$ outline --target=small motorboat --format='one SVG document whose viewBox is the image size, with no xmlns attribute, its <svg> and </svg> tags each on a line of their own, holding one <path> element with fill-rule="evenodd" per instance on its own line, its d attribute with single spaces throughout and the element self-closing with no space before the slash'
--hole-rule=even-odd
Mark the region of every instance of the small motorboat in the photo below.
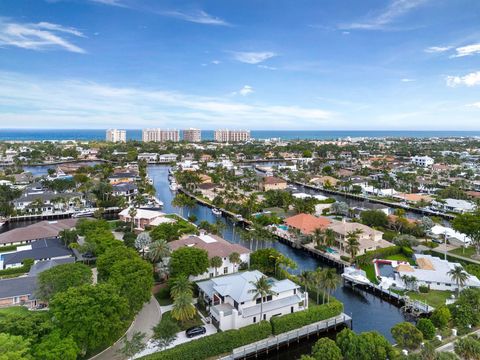
<svg viewBox="0 0 480 360">
<path fill-rule="evenodd" d="M 86 217 L 90 217 L 94 215 L 96 209 L 92 209 L 94 208 L 90 209 L 85 209 L 77 211 L 76 212 L 72 214 L 72 218 L 79 218 Z"/>
<path fill-rule="evenodd" d="M 213 214 L 217 216 L 223 215 L 222 214 L 222 213 L 219 209 L 215 208 L 213 208 L 212 211 Z"/>
<path fill-rule="evenodd" d="M 351 281 L 357 284 L 368 285 L 372 284 L 371 283 L 370 281 L 367 277 L 365 271 L 358 269 L 353 266 L 349 267 L 345 267 L 344 272 L 341 276 L 347 280 Z"/>
<path fill-rule="evenodd" d="M 172 191 L 176 191 L 178 190 L 178 186 L 176 182 L 171 182 L 169 186 L 170 190 Z"/>
</svg>

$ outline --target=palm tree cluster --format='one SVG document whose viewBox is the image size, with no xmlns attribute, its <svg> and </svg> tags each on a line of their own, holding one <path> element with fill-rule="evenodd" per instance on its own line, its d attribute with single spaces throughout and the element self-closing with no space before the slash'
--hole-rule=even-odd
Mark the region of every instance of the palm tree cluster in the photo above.
<svg viewBox="0 0 480 360">
<path fill-rule="evenodd" d="M 322 298 L 322 303 L 325 303 L 325 298 L 329 302 L 331 293 L 336 290 L 340 282 L 340 279 L 335 269 L 333 268 L 318 268 L 314 271 L 304 271 L 300 276 L 299 280 L 303 285 L 306 292 L 310 288 L 314 288 L 316 295 L 316 303 L 319 304 L 320 302 L 320 293 L 323 293 Z"/>
<path fill-rule="evenodd" d="M 249 282 L 253 285 L 253 288 L 248 291 L 253 294 L 253 300 L 260 299 L 260 319 L 259 324 L 263 319 L 263 304 L 267 297 L 275 293 L 271 290 L 272 286 L 267 277 L 263 276 L 254 281 Z"/>
</svg>

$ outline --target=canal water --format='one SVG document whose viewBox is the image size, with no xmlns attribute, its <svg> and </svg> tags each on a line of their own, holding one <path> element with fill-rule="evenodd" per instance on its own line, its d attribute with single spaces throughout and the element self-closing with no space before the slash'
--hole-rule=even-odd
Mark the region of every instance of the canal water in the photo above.
<svg viewBox="0 0 480 360">
<path fill-rule="evenodd" d="M 345 312 L 353 318 L 353 329 L 358 332 L 376 330 L 392 341 L 390 330 L 396 323 L 406 320 L 398 308 L 370 294 L 348 287 L 340 286 L 334 293 L 335 297 L 344 304 Z M 230 220 L 222 217 L 217 217 L 212 213 L 210 208 L 199 204 L 191 210 L 173 207 L 171 202 L 175 194 L 169 190 L 168 175 L 168 166 L 152 165 L 148 168 L 149 175 L 152 179 L 157 192 L 157 197 L 164 202 L 164 212 L 182 214 L 186 217 L 193 214 L 198 218 L 197 223 L 203 220 L 214 222 L 218 219 L 226 224 L 222 237 L 233 243 L 239 243 L 247 248 L 252 245 L 242 240 L 238 230 Z M 299 273 L 305 270 L 313 270 L 319 267 L 328 266 L 319 259 L 314 258 L 304 251 L 299 249 L 295 249 L 285 244 L 278 242 L 260 243 L 258 247 L 273 247 L 296 262 L 299 267 L 293 273 Z M 290 357 L 284 357 L 284 352 L 271 359 L 292 359 L 292 355 L 298 355 L 296 347 Z M 302 351 L 308 352 L 310 346 L 306 345 Z"/>
</svg>

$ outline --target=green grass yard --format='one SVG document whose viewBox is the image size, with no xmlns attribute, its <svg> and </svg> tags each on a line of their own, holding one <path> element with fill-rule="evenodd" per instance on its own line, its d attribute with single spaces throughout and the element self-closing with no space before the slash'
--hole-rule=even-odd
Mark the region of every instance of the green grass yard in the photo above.
<svg viewBox="0 0 480 360">
<path fill-rule="evenodd" d="M 197 312 L 194 318 L 185 322 L 181 322 L 176 320 L 172 318 L 171 314 L 171 310 L 167 312 L 162 314 L 162 319 L 161 321 L 171 320 L 177 323 L 177 324 L 182 332 L 192 327 L 197 326 L 202 326 L 203 324 L 199 314 Z"/>
<path fill-rule="evenodd" d="M 385 258 L 388 260 L 392 260 L 409 262 L 411 265 L 415 265 L 415 261 L 411 258 L 407 257 L 403 254 L 394 254 L 396 255 L 392 255 Z"/>
<path fill-rule="evenodd" d="M 449 253 L 468 258 L 472 258 L 472 256 L 476 255 L 476 252 L 474 247 L 468 247 L 466 248 L 460 247 L 453 250 L 450 250 Z"/>
<path fill-rule="evenodd" d="M 454 292 L 446 291 L 435 290 L 431 290 L 427 293 L 408 292 L 407 296 L 408 295 L 411 299 L 418 300 L 425 302 L 429 305 L 436 308 L 442 305 L 445 305 L 445 301 L 450 298 L 453 293 Z"/>
<path fill-rule="evenodd" d="M 360 266 L 362 267 L 360 268 L 366 272 L 367 279 L 368 278 L 372 283 L 377 284 L 378 284 L 378 281 L 375 274 L 375 269 L 373 264 L 371 263 L 369 264 Z"/>
<path fill-rule="evenodd" d="M 13 314 L 25 314 L 29 313 L 28 309 L 26 307 L 22 306 L 13 306 L 15 307 L 1 308 L 0 311 L 0 317 L 3 316 Z"/>
</svg>

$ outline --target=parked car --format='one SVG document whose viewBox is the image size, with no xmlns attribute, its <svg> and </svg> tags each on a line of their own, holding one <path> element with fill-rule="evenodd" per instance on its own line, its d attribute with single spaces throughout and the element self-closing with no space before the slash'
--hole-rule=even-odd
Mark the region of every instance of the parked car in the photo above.
<svg viewBox="0 0 480 360">
<path fill-rule="evenodd" d="M 206 333 L 206 328 L 202 326 L 195 326 L 197 327 L 192 327 L 186 330 L 185 333 L 188 339 L 196 336 L 201 335 Z"/>
</svg>

